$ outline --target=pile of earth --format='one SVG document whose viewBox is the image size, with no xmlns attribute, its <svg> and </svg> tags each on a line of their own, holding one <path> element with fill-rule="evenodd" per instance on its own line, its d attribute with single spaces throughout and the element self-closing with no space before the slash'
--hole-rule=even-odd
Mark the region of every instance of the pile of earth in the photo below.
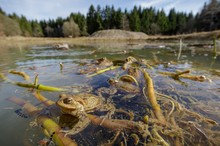
<svg viewBox="0 0 220 146">
<path fill-rule="evenodd" d="M 141 32 L 134 32 L 123 30 L 113 29 L 109 29 L 111 30 L 104 30 L 98 31 L 92 34 L 90 37 L 102 38 L 113 39 L 146 39 L 148 37 L 145 33 Z"/>
</svg>

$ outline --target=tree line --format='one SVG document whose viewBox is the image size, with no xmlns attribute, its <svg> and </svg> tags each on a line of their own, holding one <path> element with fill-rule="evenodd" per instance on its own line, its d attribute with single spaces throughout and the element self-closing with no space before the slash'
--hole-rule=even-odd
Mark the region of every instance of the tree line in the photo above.
<svg viewBox="0 0 220 146">
<path fill-rule="evenodd" d="M 117 29 L 141 32 L 151 35 L 159 34 L 164 35 L 172 35 L 204 31 L 210 31 L 220 29 L 220 1 L 216 0 L 212 0 L 208 3 L 205 3 L 203 7 L 200 12 L 195 15 L 191 12 L 190 13 L 180 12 L 176 11 L 175 8 L 170 9 L 169 13 L 167 15 L 163 9 L 157 11 L 154 7 L 145 8 L 134 6 L 132 10 L 128 11 L 127 9 L 121 11 L 121 8 L 115 9 L 114 6 L 106 6 L 102 8 L 99 4 L 96 8 L 92 4 L 89 8 L 86 16 L 80 13 L 71 13 L 67 18 L 63 18 L 59 17 L 56 19 L 43 20 L 39 21 L 35 20 L 29 20 L 24 16 L 19 16 L 15 13 L 11 14 L 6 14 L 0 7 L 0 36 L 22 36 L 45 37 L 69 37 L 86 36 L 91 34 L 99 30 L 112 29 Z"/>
</svg>

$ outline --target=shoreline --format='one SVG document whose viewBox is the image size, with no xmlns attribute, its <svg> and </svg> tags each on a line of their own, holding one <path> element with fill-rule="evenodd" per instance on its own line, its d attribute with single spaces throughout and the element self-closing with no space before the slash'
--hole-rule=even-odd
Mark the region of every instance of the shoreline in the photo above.
<svg viewBox="0 0 220 146">
<path fill-rule="evenodd" d="M 186 34 L 167 36 L 158 35 L 152 36 L 147 36 L 143 38 L 133 39 L 135 38 L 116 38 L 100 37 L 92 37 L 88 36 L 88 37 L 67 38 L 57 38 L 37 37 L 24 37 L 20 36 L 6 37 L 0 37 L 0 49 L 2 49 L 6 47 L 27 47 L 41 45 L 49 45 L 57 43 L 66 43 L 70 45 L 71 46 L 77 45 L 82 46 L 100 46 L 104 45 L 104 46 L 119 45 L 129 45 L 150 44 L 163 44 L 178 43 L 180 39 L 182 39 L 186 41 L 200 41 L 200 40 L 204 43 L 208 43 L 208 44 L 212 43 L 214 38 L 219 39 L 220 37 L 220 30 L 215 30 L 217 31 L 206 32 L 202 32 L 196 33 Z"/>
</svg>

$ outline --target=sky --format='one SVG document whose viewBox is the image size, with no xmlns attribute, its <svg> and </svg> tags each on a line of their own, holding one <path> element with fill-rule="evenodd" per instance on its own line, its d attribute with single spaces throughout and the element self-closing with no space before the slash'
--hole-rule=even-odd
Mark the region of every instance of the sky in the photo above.
<svg viewBox="0 0 220 146">
<path fill-rule="evenodd" d="M 186 12 L 188 13 L 192 11 L 195 14 L 201 10 L 205 2 L 209 2 L 209 0 L 0 0 L 0 6 L 2 10 L 9 14 L 15 13 L 20 16 L 20 15 L 24 15 L 27 19 L 32 20 L 44 20 L 55 19 L 58 17 L 67 18 L 72 12 L 75 13 L 79 12 L 86 15 L 91 4 L 95 6 L 100 5 L 102 9 L 103 8 L 107 5 L 111 6 L 113 5 L 115 9 L 120 8 L 123 10 L 126 8 L 129 12 L 134 6 L 134 5 L 139 6 L 146 8 L 151 6 L 157 9 L 157 10 L 164 9 L 167 14 L 171 8 L 175 8 L 176 11 L 182 12 Z"/>
</svg>

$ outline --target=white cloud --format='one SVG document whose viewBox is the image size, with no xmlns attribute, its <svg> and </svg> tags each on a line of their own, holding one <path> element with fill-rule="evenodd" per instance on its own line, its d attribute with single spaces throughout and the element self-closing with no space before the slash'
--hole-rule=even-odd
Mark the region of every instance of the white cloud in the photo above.
<svg viewBox="0 0 220 146">
<path fill-rule="evenodd" d="M 126 7 L 128 11 L 132 9 L 135 5 L 145 7 L 151 7 L 151 6 L 157 9 L 162 9 L 162 8 L 167 12 L 172 8 L 174 7 L 177 11 L 182 11 L 187 12 L 194 11 L 194 14 L 202 7 L 205 1 L 210 1 L 208 0 L 195 0 L 197 1 L 189 0 L 125 0 L 89 0 L 91 1 L 85 0 L 0 0 L 0 6 L 6 13 L 10 13 L 10 14 L 14 12 L 18 14 L 18 15 L 22 15 L 21 14 L 25 16 L 29 19 L 36 19 L 40 20 L 44 19 L 48 20 L 49 18 L 54 19 L 55 19 L 60 16 L 60 17 L 65 18 L 72 12 L 80 12 L 84 14 L 88 12 L 89 7 L 92 3 L 95 7 L 99 4 L 102 8 L 107 5 L 111 6 L 114 5 L 115 9 L 119 8 L 120 7 L 123 11 Z"/>
<path fill-rule="evenodd" d="M 157 5 L 162 5 L 160 4 L 164 3 L 164 0 L 150 0 L 148 1 L 140 1 L 139 4 L 140 6 L 145 7 L 149 7 Z"/>
<path fill-rule="evenodd" d="M 165 10 L 169 10 L 176 7 L 177 5 L 180 1 L 181 0 L 177 0 L 174 2 L 170 2 L 165 6 L 164 7 Z"/>
</svg>

